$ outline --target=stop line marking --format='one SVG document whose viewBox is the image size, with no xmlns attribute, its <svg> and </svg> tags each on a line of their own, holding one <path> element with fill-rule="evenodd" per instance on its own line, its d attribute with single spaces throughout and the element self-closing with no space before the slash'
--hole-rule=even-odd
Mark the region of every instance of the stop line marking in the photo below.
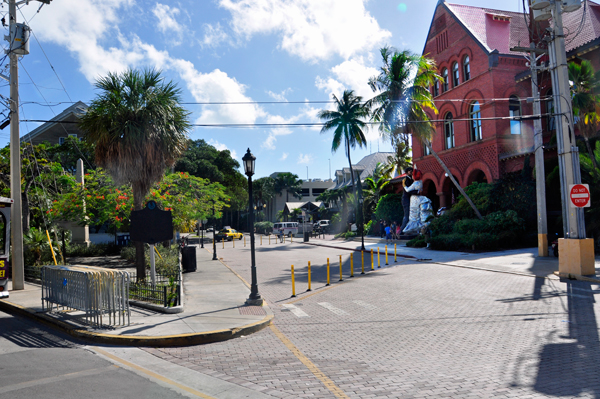
<svg viewBox="0 0 600 399">
<path fill-rule="evenodd" d="M 283 304 L 283 308 L 284 307 L 290 310 L 291 313 L 298 317 L 310 317 L 307 313 L 300 309 L 295 306 L 296 305 L 290 304 Z"/>
<path fill-rule="evenodd" d="M 327 302 L 321 302 L 317 304 L 327 309 L 335 314 L 340 315 L 344 315 L 348 313 L 343 310 L 335 307 L 334 306 Z"/>
</svg>

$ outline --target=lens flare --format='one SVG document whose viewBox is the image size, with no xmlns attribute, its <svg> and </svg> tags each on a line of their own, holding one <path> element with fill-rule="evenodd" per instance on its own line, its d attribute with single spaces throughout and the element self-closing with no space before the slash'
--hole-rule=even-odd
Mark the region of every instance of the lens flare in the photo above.
<svg viewBox="0 0 600 399">
<path fill-rule="evenodd" d="M 407 5 L 404 3 L 400 3 L 401 4 L 398 4 L 397 8 L 400 12 L 404 12 L 403 13 L 407 11 Z"/>
</svg>

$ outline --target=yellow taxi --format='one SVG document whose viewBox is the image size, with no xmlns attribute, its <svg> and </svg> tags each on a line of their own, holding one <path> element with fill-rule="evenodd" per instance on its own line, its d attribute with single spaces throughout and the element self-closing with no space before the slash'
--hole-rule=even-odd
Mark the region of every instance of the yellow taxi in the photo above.
<svg viewBox="0 0 600 399">
<path fill-rule="evenodd" d="M 237 239 L 241 240 L 243 237 L 243 233 L 239 232 L 234 229 L 229 228 L 227 229 L 223 229 L 218 232 L 215 237 L 218 240 L 223 240 L 232 241 L 233 239 Z"/>
</svg>

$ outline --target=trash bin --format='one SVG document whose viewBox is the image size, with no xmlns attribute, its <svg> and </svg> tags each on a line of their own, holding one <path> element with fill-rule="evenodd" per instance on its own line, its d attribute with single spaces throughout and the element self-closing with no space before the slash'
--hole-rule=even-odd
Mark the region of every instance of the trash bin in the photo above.
<svg viewBox="0 0 600 399">
<path fill-rule="evenodd" d="M 196 246 L 185 246 L 182 250 L 182 267 L 184 273 L 190 272 L 194 272 L 197 270 L 196 255 Z"/>
<path fill-rule="evenodd" d="M 304 242 L 309 242 L 309 235 L 310 233 L 306 231 L 304 233 Z"/>
</svg>

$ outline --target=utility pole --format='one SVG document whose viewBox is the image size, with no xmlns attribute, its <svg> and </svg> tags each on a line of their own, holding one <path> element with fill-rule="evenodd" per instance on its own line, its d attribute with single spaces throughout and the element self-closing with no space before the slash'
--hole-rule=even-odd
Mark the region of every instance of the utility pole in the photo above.
<svg viewBox="0 0 600 399">
<path fill-rule="evenodd" d="M 9 44 L 8 48 L 10 61 L 10 159 L 11 185 L 11 196 L 14 201 L 12 208 L 11 222 L 12 242 L 12 290 L 24 290 L 23 236 L 21 186 L 20 136 L 19 131 L 19 109 L 18 104 L 19 98 L 18 91 L 19 87 L 18 80 L 18 55 L 13 49 L 13 42 L 15 38 L 17 29 L 16 20 L 17 17 L 15 0 L 9 0 Z"/>
<path fill-rule="evenodd" d="M 9 36 L 5 37 L 9 42 L 8 51 L 10 62 L 10 152 L 11 196 L 14 202 L 11 208 L 12 257 L 10 261 L 12 266 L 12 290 L 24 290 L 24 283 L 23 240 L 21 173 L 20 146 L 19 119 L 19 107 L 18 56 L 29 54 L 29 28 L 23 24 L 17 24 L 17 5 L 28 4 L 30 0 L 22 0 L 18 3 L 14 0 L 3 0 L 9 4 Z M 43 5 L 48 4 L 53 0 L 38 0 Z"/>
<path fill-rule="evenodd" d="M 579 153 L 575 138 L 568 72 L 562 16 L 563 12 L 562 1 L 554 0 L 549 6 L 552 13 L 553 25 L 549 47 L 550 66 L 556 117 L 556 132 L 560 177 L 564 238 L 559 240 L 559 272 L 563 273 L 580 275 L 595 274 L 593 239 L 586 239 L 585 223 L 583 209 L 571 206 L 570 189 L 572 185 L 581 183 L 581 178 L 579 160 Z"/>
<path fill-rule="evenodd" d="M 546 203 L 545 176 L 545 171 L 543 149 L 543 142 L 541 118 L 541 109 L 538 82 L 538 71 L 546 69 L 537 66 L 537 62 L 547 51 L 536 48 L 534 43 L 530 43 L 530 48 L 520 47 L 511 48 L 510 51 L 529 52 L 529 64 L 531 72 L 531 77 L 534 125 L 534 143 L 536 182 L 537 223 L 538 229 L 538 256 L 544 257 L 548 256 L 547 220 Z M 538 52 L 542 55 L 537 56 Z"/>
</svg>

